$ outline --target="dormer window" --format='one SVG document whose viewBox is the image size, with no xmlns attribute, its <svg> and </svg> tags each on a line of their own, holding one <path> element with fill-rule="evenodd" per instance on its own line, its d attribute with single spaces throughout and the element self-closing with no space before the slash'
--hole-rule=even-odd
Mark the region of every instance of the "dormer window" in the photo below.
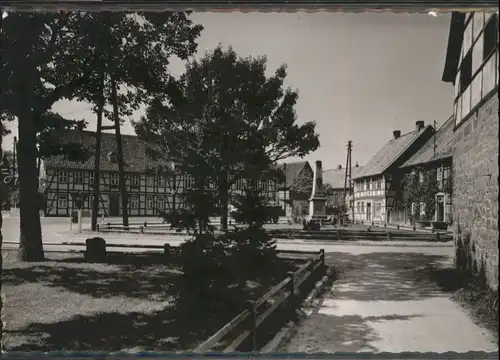
<svg viewBox="0 0 500 360">
<path fill-rule="evenodd" d="M 111 163 L 117 163 L 117 156 L 115 152 L 113 151 L 112 151 L 108 153 L 108 161 Z"/>
</svg>

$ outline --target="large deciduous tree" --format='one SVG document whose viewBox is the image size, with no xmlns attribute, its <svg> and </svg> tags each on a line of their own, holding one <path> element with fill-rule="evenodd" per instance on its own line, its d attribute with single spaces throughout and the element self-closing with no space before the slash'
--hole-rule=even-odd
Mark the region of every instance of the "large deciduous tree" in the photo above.
<svg viewBox="0 0 500 360">
<path fill-rule="evenodd" d="M 220 207 L 221 227 L 226 230 L 231 187 L 241 179 L 253 178 L 254 174 L 271 170 L 277 161 L 293 156 L 302 157 L 318 148 L 319 144 L 314 122 L 298 123 L 295 108 L 299 93 L 283 85 L 287 74 L 285 65 L 280 66 L 270 77 L 266 73 L 266 57 L 238 57 L 232 48 L 225 50 L 219 46 L 213 52 L 208 52 L 200 59 L 189 62 L 178 83 L 179 95 L 168 102 L 158 100 L 153 103 L 145 116 L 136 125 L 136 132 L 147 141 L 155 144 L 164 151 L 156 156 L 175 160 L 180 166 L 182 171 L 196 178 L 201 176 L 210 180 L 217 194 Z M 194 167 L 192 158 L 197 158 Z"/>
<path fill-rule="evenodd" d="M 12 13 L 4 20 L 2 36 L 3 56 L 0 78 L 2 89 L 0 96 L 0 117 L 3 122 L 17 118 L 19 135 L 18 152 L 20 187 L 20 211 L 21 219 L 20 256 L 22 260 L 35 261 L 44 259 L 40 224 L 39 207 L 36 201 L 38 192 L 37 167 L 37 137 L 43 136 L 45 118 L 55 102 L 64 98 L 90 101 L 95 104 L 101 102 L 104 96 L 112 96 L 115 104 L 112 116 L 121 118 L 137 108 L 140 102 L 148 99 L 148 93 L 168 95 L 171 91 L 165 59 L 175 54 L 183 59 L 196 50 L 195 40 L 202 29 L 188 20 L 185 13 L 164 13 L 146 14 L 61 12 L 57 13 Z M 133 90 L 119 91 L 120 85 L 131 85 Z M 103 94 L 102 83 L 109 85 L 108 92 Z"/>
</svg>

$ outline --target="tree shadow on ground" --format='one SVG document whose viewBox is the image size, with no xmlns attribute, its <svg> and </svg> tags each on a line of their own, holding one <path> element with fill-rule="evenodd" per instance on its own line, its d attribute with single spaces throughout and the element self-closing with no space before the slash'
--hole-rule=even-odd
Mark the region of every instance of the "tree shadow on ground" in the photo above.
<svg viewBox="0 0 500 360">
<path fill-rule="evenodd" d="M 335 316 L 321 313 L 315 313 L 305 320 L 294 335 L 282 350 L 288 352 L 328 352 L 374 352 L 381 351 L 372 344 L 381 340 L 377 332 L 367 322 L 400 321 L 406 321 L 419 316 L 417 315 L 390 315 L 363 317 L 356 315 Z"/>
<path fill-rule="evenodd" d="M 445 296 L 445 292 L 453 292 L 461 286 L 456 274 L 450 267 L 450 258 L 447 256 L 405 252 L 380 252 L 364 253 L 356 255 L 347 253 L 336 252 L 326 254 L 326 261 L 339 269 L 339 281 L 332 294 L 333 299 L 346 300 L 371 301 L 382 300 L 396 300 L 403 301 L 424 299 L 430 297 Z"/>
<path fill-rule="evenodd" d="M 56 291 L 63 289 L 72 293 L 89 296 L 97 300 L 116 297 L 122 303 L 127 299 L 151 300 L 165 302 L 163 311 L 127 311 L 122 309 L 110 308 L 109 312 L 86 315 L 78 314 L 78 308 L 69 320 L 67 316 L 61 321 L 47 323 L 38 319 L 26 327 L 14 329 L 4 328 L 5 334 L 10 338 L 8 351 L 100 350 L 107 351 L 117 351 L 128 349 L 175 351 L 192 349 L 199 342 L 205 340 L 214 333 L 242 310 L 233 299 L 228 299 L 225 305 L 216 307 L 204 313 L 183 304 L 199 304 L 207 301 L 196 294 L 188 298 L 184 296 L 178 297 L 181 289 L 185 289 L 179 268 L 175 264 L 165 265 L 165 258 L 156 254 L 113 254 L 108 256 L 105 264 L 87 264 L 80 254 L 68 254 L 60 259 L 49 256 L 46 263 L 10 263 L 3 269 L 2 282 L 6 288 L 35 283 Z M 248 298 L 259 297 L 271 286 L 275 285 L 284 279 L 286 271 L 297 267 L 296 260 L 283 259 L 278 265 L 275 273 L 256 279 L 260 283 L 249 290 L 247 294 Z M 50 295 L 52 290 L 47 290 Z"/>
<path fill-rule="evenodd" d="M 207 338 L 223 324 L 217 322 L 198 324 L 182 319 L 174 307 L 168 307 L 163 310 L 150 313 L 133 312 L 124 314 L 115 312 L 98 314 L 93 316 L 76 316 L 72 319 L 55 323 L 34 323 L 23 329 L 6 331 L 8 335 L 15 337 L 20 336 L 24 341 L 20 344 L 7 350 L 11 351 L 89 351 L 125 351 L 130 348 L 139 351 L 174 351 L 189 350 L 201 339 Z"/>
<path fill-rule="evenodd" d="M 82 259 L 78 258 L 56 261 L 56 265 L 36 265 L 29 267 L 3 269 L 2 278 L 3 285 L 19 285 L 29 283 L 37 283 L 53 287 L 62 287 L 69 291 L 98 298 L 108 298 L 118 296 L 123 296 L 142 299 L 148 299 L 154 294 L 162 294 L 166 296 L 179 277 L 179 271 L 161 263 L 156 263 L 152 260 L 148 263 L 125 264 L 121 266 L 105 268 L 100 264 L 96 267 L 83 267 L 79 266 L 73 267 L 67 265 L 85 263 Z"/>
</svg>

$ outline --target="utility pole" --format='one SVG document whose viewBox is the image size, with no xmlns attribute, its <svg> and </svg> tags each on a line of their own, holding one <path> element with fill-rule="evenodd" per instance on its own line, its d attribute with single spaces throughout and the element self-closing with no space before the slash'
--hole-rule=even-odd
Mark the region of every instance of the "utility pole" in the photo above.
<svg viewBox="0 0 500 360">
<path fill-rule="evenodd" d="M 347 146 L 347 150 L 346 165 L 345 169 L 344 190 L 344 194 L 343 199 L 344 197 L 344 202 L 346 201 L 348 185 L 350 185 L 351 169 L 351 155 L 352 141 L 349 140 Z"/>
<path fill-rule="evenodd" d="M 344 187 L 343 202 L 344 206 L 346 204 L 348 187 L 349 185 L 349 193 L 351 193 L 351 177 L 352 173 L 351 169 L 352 165 L 351 162 L 351 158 L 352 142 L 353 141 L 349 140 L 347 145 L 347 149 L 346 166 L 345 170 Z"/>
<path fill-rule="evenodd" d="M 433 135 L 433 144 L 434 156 L 436 153 L 436 137 L 437 127 L 437 123 L 435 119 L 433 123 L 434 127 L 434 131 L 435 131 Z"/>
</svg>

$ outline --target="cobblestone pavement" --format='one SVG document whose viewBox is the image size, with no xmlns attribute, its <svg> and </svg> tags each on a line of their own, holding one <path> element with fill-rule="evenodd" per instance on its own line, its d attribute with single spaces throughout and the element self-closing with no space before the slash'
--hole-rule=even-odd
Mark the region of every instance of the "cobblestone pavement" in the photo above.
<svg viewBox="0 0 500 360">
<path fill-rule="evenodd" d="M 325 294 L 318 308 L 298 325 L 294 334 L 281 350 L 287 352 L 436 352 L 499 351 L 494 335 L 475 324 L 463 308 L 449 298 L 454 290 L 449 269 L 452 265 L 451 256 L 451 248 L 409 248 L 343 247 L 327 253 L 327 261 L 340 269 L 339 278 Z"/>
</svg>

